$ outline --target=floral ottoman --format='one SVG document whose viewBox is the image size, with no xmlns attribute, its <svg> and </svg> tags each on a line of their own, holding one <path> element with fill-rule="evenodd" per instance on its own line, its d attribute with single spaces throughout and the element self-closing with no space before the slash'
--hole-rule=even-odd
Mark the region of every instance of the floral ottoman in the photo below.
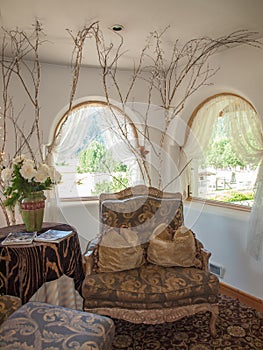
<svg viewBox="0 0 263 350">
<path fill-rule="evenodd" d="M 110 349 L 113 339 L 115 331 L 114 323 L 110 318 L 94 314 L 71 309 L 39 302 L 28 302 L 13 313 L 0 327 L 0 349 L 38 349 L 36 350 L 49 349 L 55 350 L 59 349 L 106 350 Z"/>
</svg>

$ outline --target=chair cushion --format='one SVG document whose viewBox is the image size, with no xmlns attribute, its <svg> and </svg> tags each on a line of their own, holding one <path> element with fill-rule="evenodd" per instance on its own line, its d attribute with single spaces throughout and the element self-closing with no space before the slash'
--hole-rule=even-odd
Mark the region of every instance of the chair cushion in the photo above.
<svg viewBox="0 0 263 350">
<path fill-rule="evenodd" d="M 183 226 L 176 230 L 173 237 L 169 241 L 169 236 L 167 232 L 167 228 L 164 228 L 164 230 L 156 235 L 155 230 L 153 233 L 153 238 L 150 239 L 149 245 L 147 251 L 147 260 L 152 263 L 162 266 L 178 266 L 187 267 L 194 266 L 195 262 L 196 253 L 195 238 L 193 232 L 189 229 Z"/>
<path fill-rule="evenodd" d="M 92 274 L 86 277 L 82 290 L 85 308 L 104 307 L 122 307 L 132 309 L 151 309 L 161 307 L 173 307 L 187 305 L 194 303 L 215 302 L 217 301 L 218 290 L 219 286 L 218 279 L 210 273 L 193 267 L 186 268 L 178 267 L 163 267 L 151 264 L 144 265 L 139 268 L 127 271 L 106 273 Z"/>
</svg>

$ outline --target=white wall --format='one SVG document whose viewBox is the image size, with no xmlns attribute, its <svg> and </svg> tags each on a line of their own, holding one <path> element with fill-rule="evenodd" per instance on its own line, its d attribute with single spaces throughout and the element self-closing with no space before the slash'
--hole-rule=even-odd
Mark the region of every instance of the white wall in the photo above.
<svg viewBox="0 0 263 350">
<path fill-rule="evenodd" d="M 239 211 L 234 209 L 230 209 L 219 207 L 186 202 L 184 207 L 185 209 L 185 224 L 191 227 L 197 237 L 204 245 L 206 249 L 212 253 L 210 262 L 221 265 L 224 271 L 223 276 L 220 280 L 234 287 L 247 293 L 263 299 L 263 264 L 256 261 L 248 255 L 246 251 L 248 222 L 249 212 Z"/>
<path fill-rule="evenodd" d="M 247 255 L 245 247 L 246 243 L 246 232 L 248 217 L 247 213 L 222 208 L 205 206 L 201 209 L 191 204 L 185 203 L 186 215 L 186 224 L 191 225 L 206 248 L 212 252 L 212 261 L 221 264 L 225 269 L 224 281 L 229 284 L 250 294 L 263 299 L 263 263 L 256 262 Z M 182 118 L 187 121 L 195 107 L 207 97 L 219 92 L 232 92 L 237 93 L 248 99 L 256 108 L 260 115 L 263 115 L 263 101 L 262 97 L 263 85 L 263 51 L 248 47 L 238 47 L 228 51 L 224 51 L 213 59 L 214 65 L 222 67 L 213 79 L 214 85 L 203 88 L 199 91 L 188 101 L 182 114 Z M 43 139 L 44 143 L 48 142 L 50 130 L 53 121 L 62 109 L 68 104 L 71 80 L 71 71 L 70 67 L 42 64 L 41 105 L 41 127 L 43 131 Z M 98 232 L 98 202 L 85 203 L 62 203 L 62 213 L 61 220 L 73 225 L 78 229 L 81 239 L 82 249 L 84 250 L 86 242 Z M 99 71 L 93 68 L 84 68 L 81 72 L 81 77 L 77 92 L 76 98 L 88 96 L 98 96 L 103 95 L 103 90 L 100 82 Z M 24 98 L 21 94 L 21 89 L 18 84 L 14 84 L 12 93 L 21 106 L 24 102 Z M 145 96 L 145 90 L 142 86 L 138 86 L 135 95 L 131 98 L 138 102 L 144 102 Z M 127 72 L 123 71 L 120 74 L 124 87 L 128 77 Z M 26 114 L 29 120 L 29 109 Z"/>
</svg>

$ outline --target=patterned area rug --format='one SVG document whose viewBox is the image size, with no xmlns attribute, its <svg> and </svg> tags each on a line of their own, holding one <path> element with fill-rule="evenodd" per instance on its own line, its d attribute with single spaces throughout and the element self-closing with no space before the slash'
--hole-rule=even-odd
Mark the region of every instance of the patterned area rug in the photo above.
<svg viewBox="0 0 263 350">
<path fill-rule="evenodd" d="M 175 322 L 158 325 L 150 325 L 134 324 L 120 320 L 114 320 L 116 329 L 112 350 L 173 350 L 177 349 L 192 350 L 243 350 L 245 349 L 250 350 L 254 349 L 259 350 L 263 350 L 263 314 L 256 311 L 240 303 L 236 300 L 225 296 L 221 296 L 219 306 L 219 317 L 217 323 L 217 337 L 213 338 L 209 332 L 209 321 L 210 317 L 209 313 L 198 314 Z"/>
</svg>

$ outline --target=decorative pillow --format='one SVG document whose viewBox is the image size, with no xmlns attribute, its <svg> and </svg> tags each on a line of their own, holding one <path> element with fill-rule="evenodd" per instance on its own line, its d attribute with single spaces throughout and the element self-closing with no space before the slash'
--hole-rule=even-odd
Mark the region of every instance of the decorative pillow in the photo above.
<svg viewBox="0 0 263 350">
<path fill-rule="evenodd" d="M 136 232 L 128 228 L 120 228 L 120 234 L 124 239 L 126 242 L 126 246 L 128 242 L 128 246 L 134 246 L 138 245 L 138 236 Z"/>
<path fill-rule="evenodd" d="M 98 249 L 98 272 L 110 272 L 127 270 L 139 267 L 145 262 L 143 248 L 139 245 L 137 245 L 138 239 L 136 232 L 132 230 L 124 228 L 126 229 L 111 229 L 103 235 L 103 236 Z"/>
<path fill-rule="evenodd" d="M 176 230 L 174 236 L 171 240 L 164 239 L 162 238 L 163 232 L 161 232 L 161 235 L 153 237 L 150 241 L 147 252 L 147 260 L 151 263 L 167 267 L 178 266 L 187 267 L 194 266 L 195 264 L 196 248 L 194 235 L 192 231 L 184 226 L 182 226 Z"/>
<path fill-rule="evenodd" d="M 165 223 L 161 223 L 156 227 L 151 236 L 151 239 L 157 237 L 162 240 L 167 240 L 171 241 L 173 237 L 171 231 L 169 230 L 169 226 Z"/>
</svg>

